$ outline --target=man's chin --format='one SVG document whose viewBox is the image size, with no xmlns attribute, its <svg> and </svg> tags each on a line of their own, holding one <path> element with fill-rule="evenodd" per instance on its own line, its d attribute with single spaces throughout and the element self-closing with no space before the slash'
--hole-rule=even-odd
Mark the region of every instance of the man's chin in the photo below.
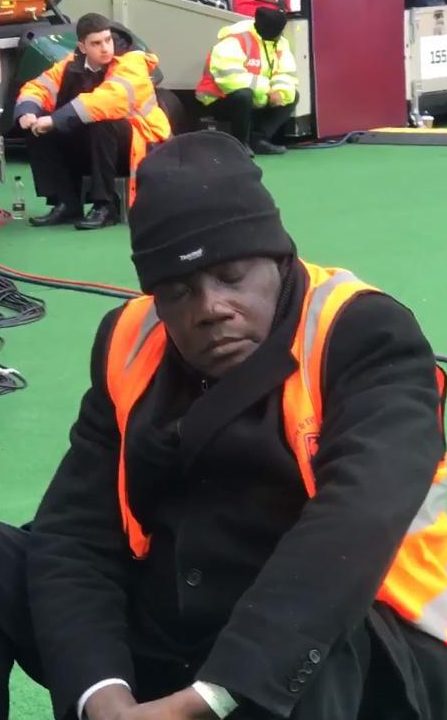
<svg viewBox="0 0 447 720">
<path fill-rule="evenodd" d="M 226 352 L 213 352 L 207 360 L 206 366 L 203 372 L 209 377 L 217 379 L 221 377 L 235 367 L 241 364 L 252 355 L 257 347 L 248 341 L 245 341 L 235 345 L 234 349 L 230 352 L 229 348 Z"/>
</svg>

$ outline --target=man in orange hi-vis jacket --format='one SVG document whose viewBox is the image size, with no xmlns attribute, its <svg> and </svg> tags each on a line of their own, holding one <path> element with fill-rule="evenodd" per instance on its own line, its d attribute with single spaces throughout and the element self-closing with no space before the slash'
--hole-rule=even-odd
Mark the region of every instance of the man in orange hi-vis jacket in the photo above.
<svg viewBox="0 0 447 720">
<path fill-rule="evenodd" d="M 78 47 L 76 51 L 21 88 L 15 110 L 15 117 L 23 130 L 28 131 L 30 160 L 37 194 L 46 198 L 52 208 L 48 214 L 30 219 L 31 224 L 38 227 L 74 222 L 77 229 L 94 229 L 117 223 L 118 217 L 113 181 L 117 175 L 129 175 L 129 203 L 133 202 L 135 190 L 135 176 L 138 165 L 151 147 L 168 139 L 171 133 L 168 117 L 158 105 L 151 77 L 158 69 L 158 58 L 151 53 L 133 49 L 133 38 L 126 29 L 95 13 L 90 13 L 81 17 L 77 24 Z M 84 218 L 81 203 L 81 181 L 84 174 L 91 175 L 91 199 L 94 205 Z"/>
<path fill-rule="evenodd" d="M 445 379 L 413 314 L 397 301 L 343 269 L 322 267 L 299 258 L 272 198 L 261 182 L 261 173 L 238 140 L 217 131 L 181 134 L 154 150 L 139 164 L 137 196 L 129 215 L 133 258 L 143 294 L 108 312 L 100 324 L 92 350 L 91 383 L 70 436 L 71 445 L 48 488 L 29 530 L 0 523 L 0 719 L 8 718 L 8 677 L 14 657 L 30 676 L 50 689 L 56 720 L 354 720 L 447 720 L 447 477 L 441 416 Z"/>
</svg>

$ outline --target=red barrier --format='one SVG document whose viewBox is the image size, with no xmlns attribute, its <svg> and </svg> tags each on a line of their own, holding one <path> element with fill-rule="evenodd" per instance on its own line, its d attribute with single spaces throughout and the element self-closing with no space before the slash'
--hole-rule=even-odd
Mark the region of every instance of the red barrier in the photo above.
<svg viewBox="0 0 447 720">
<path fill-rule="evenodd" d="M 389 126 L 405 126 L 406 114 L 404 56 L 404 0 L 352 0 L 348 3 L 337 0 L 312 0 L 312 34 L 315 80 L 315 106 L 318 138 L 341 135 L 350 131 Z"/>
</svg>

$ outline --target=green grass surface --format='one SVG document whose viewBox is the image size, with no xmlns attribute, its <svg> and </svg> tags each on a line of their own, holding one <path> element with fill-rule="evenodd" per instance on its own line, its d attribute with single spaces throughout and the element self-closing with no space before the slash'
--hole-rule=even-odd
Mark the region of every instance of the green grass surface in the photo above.
<svg viewBox="0 0 447 720">
<path fill-rule="evenodd" d="M 322 264 L 349 267 L 366 280 L 392 293 L 412 308 L 436 350 L 447 352 L 447 336 L 443 311 L 444 269 L 447 257 L 445 185 L 447 148 L 347 146 L 338 149 L 290 152 L 285 158 L 264 158 L 265 181 L 283 212 L 284 222 L 305 259 Z M 47 316 L 39 323 L 0 331 L 6 342 L 0 357 L 2 364 L 18 367 L 30 383 L 27 390 L 0 398 L 0 454 L 1 460 L 0 519 L 17 524 L 30 518 L 67 444 L 68 429 L 77 412 L 80 397 L 88 381 L 89 350 L 98 320 L 119 301 L 85 294 L 20 285 L 23 290 L 46 300 Z M 29 272 L 136 287 L 136 279 L 129 257 L 128 229 L 123 226 L 88 233 L 75 232 L 71 227 L 45 230 L 31 228 L 21 221 L 0 228 L 0 262 Z M 46 694 L 17 671 L 14 675 L 12 693 L 12 720 L 49 720 L 52 716 Z M 34 198 L 28 169 L 20 167 L 27 189 L 27 209 L 30 215 L 45 211 L 42 201 Z M 0 185 L 0 207 L 10 208 L 12 188 Z M 7 177 L 12 178 L 20 168 L 10 163 Z"/>
</svg>

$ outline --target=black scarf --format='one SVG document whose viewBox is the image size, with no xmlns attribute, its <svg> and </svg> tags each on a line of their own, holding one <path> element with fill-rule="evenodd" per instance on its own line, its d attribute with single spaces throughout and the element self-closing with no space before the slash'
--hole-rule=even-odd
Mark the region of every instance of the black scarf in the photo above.
<svg viewBox="0 0 447 720">
<path fill-rule="evenodd" d="M 288 351 L 298 321 L 304 288 L 304 277 L 294 257 L 285 259 L 280 267 L 282 285 L 270 334 L 261 346 L 245 361 L 217 381 L 208 380 L 204 391 L 204 378 L 187 366 L 172 343 L 168 342 L 165 354 L 149 392 L 142 397 L 131 415 L 125 450 L 128 475 L 128 496 L 131 509 L 147 533 L 151 532 L 157 508 L 164 498 L 180 491 L 185 482 L 185 474 L 190 470 L 202 447 L 227 424 L 284 381 L 296 366 Z M 270 359 L 272 354 L 276 357 L 280 353 L 285 360 L 278 364 L 278 372 L 272 371 Z M 262 377 L 269 374 L 269 385 L 262 387 Z M 263 372 L 268 364 L 269 373 Z M 260 381 L 252 382 L 257 376 Z"/>
</svg>

